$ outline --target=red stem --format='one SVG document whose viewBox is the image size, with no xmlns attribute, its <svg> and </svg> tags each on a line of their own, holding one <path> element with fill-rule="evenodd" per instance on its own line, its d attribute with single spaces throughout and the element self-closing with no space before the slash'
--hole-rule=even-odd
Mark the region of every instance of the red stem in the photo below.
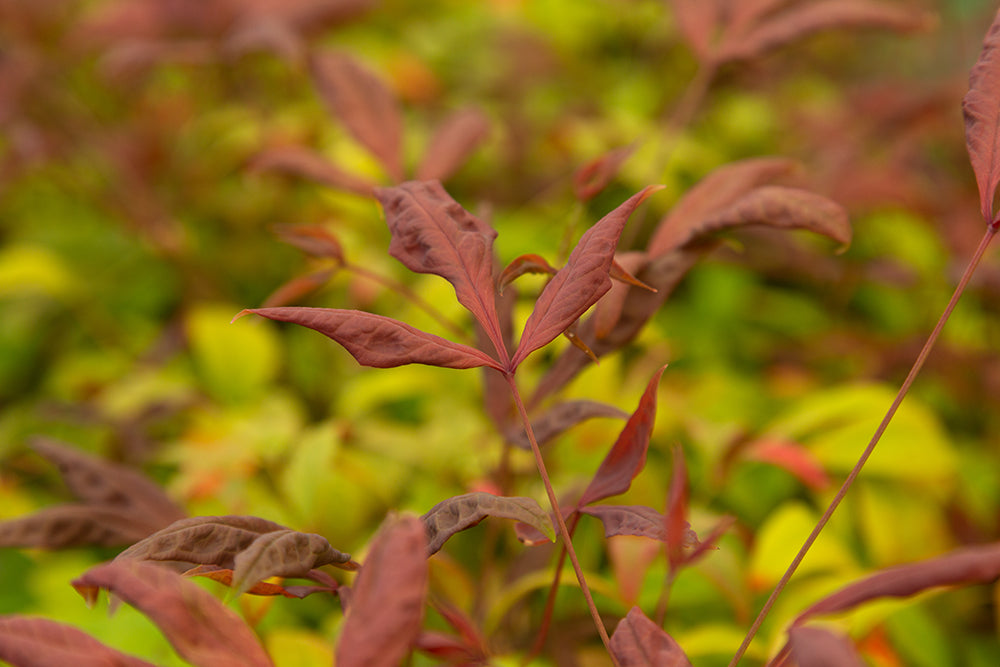
<svg viewBox="0 0 1000 667">
<path fill-rule="evenodd" d="M 969 262 L 949 302 L 909 371 L 895 398 L 858 461 L 852 470 L 765 603 L 730 663 L 730 667 L 735 667 L 743 656 L 770 610 L 810 548 L 824 528 L 854 482 L 863 467 L 868 460 L 917 376 L 967 285 L 997 230 L 994 226 L 990 225 Z"/>
</svg>

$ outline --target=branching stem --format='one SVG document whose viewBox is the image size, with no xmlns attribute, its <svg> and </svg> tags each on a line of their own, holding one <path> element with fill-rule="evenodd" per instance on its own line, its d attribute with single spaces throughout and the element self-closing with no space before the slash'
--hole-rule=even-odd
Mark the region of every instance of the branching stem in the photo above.
<svg viewBox="0 0 1000 667">
<path fill-rule="evenodd" d="M 864 451 L 825 511 L 766 601 L 730 663 L 730 667 L 735 667 L 740 661 L 776 600 L 821 532 L 825 527 L 868 460 L 921 369 L 948 319 L 953 311 L 997 230 L 994 226 L 990 225 L 969 262 L 951 298 L 912 366 L 893 401 Z"/>
</svg>

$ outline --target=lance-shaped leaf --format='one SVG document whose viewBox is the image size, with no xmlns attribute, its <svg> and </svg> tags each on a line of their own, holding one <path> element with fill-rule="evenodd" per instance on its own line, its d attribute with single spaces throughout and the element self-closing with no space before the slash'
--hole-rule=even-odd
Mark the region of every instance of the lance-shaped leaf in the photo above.
<svg viewBox="0 0 1000 667">
<path fill-rule="evenodd" d="M 821 491 L 829 487 L 832 481 L 820 461 L 810 450 L 799 443 L 769 438 L 764 438 L 750 444 L 745 450 L 747 458 L 771 464 L 780 467 L 796 477 L 800 481 L 814 491 Z"/>
<path fill-rule="evenodd" d="M 621 667 L 690 667 L 691 664 L 680 646 L 665 631 L 643 614 L 639 607 L 633 607 L 616 628 L 610 640 L 611 652 Z"/>
<path fill-rule="evenodd" d="M 615 406 L 588 400 L 573 400 L 555 404 L 532 421 L 532 429 L 538 444 L 543 445 L 577 424 L 593 418 L 615 418 L 626 419 L 629 415 Z M 523 426 L 518 425 L 507 430 L 505 436 L 508 441 L 521 449 L 530 450 L 531 446 Z"/>
<path fill-rule="evenodd" d="M 612 149 L 587 163 L 575 172 L 573 182 L 575 196 L 581 201 L 588 201 L 602 191 L 617 174 L 621 166 L 635 150 L 637 144 L 633 143 L 627 146 Z"/>
<path fill-rule="evenodd" d="M 534 499 L 523 497 L 509 497 L 497 496 L 484 492 L 476 492 L 449 498 L 436 505 L 421 517 L 427 529 L 427 555 L 435 554 L 451 536 L 477 524 L 487 517 L 495 517 L 516 520 L 532 526 L 548 537 L 550 541 L 555 540 L 555 533 L 550 518 Z"/>
<path fill-rule="evenodd" d="M 93 601 L 98 589 L 105 589 L 146 615 L 158 627 L 180 656 L 197 667 L 269 667 L 273 664 L 253 632 L 240 617 L 203 588 L 162 566 L 131 560 L 116 560 L 95 567 L 73 582 L 73 586 L 89 601 Z"/>
<path fill-rule="evenodd" d="M 326 285 L 335 273 L 334 269 L 326 269 L 293 278 L 278 287 L 265 298 L 262 307 L 266 308 L 275 307 L 282 307 L 301 300 L 302 298 Z"/>
<path fill-rule="evenodd" d="M 932 588 L 992 582 L 1000 576 L 1000 541 L 986 545 L 958 549 L 944 555 L 918 562 L 886 568 L 845 587 L 815 603 L 799 615 L 793 623 L 797 624 L 817 615 L 837 613 L 849 610 L 863 603 L 886 597 L 908 597 Z"/>
<path fill-rule="evenodd" d="M 412 271 L 442 276 L 452 284 L 459 302 L 472 313 L 495 347 L 502 361 L 507 354 L 495 305 L 493 275 L 493 247 L 496 231 L 464 209 L 446 192 L 439 182 L 410 181 L 398 187 L 376 189 L 376 196 L 383 206 L 392 237 L 389 253 Z"/>
<path fill-rule="evenodd" d="M 498 362 L 479 350 L 419 330 L 395 319 L 356 310 L 298 307 L 277 307 L 242 310 L 234 320 L 250 312 L 272 320 L 297 324 L 319 332 L 343 346 L 361 365 L 380 368 L 389 368 L 413 363 L 459 369 L 487 366 L 500 369 Z"/>
<path fill-rule="evenodd" d="M 673 447 L 673 468 L 670 485 L 668 492 L 664 521 L 667 544 L 667 552 L 668 562 L 671 570 L 675 570 L 683 561 L 684 542 L 691 525 L 687 522 L 688 510 L 688 480 L 685 460 L 682 449 L 678 446 Z"/>
<path fill-rule="evenodd" d="M 986 223 L 992 223 L 995 217 L 994 204 L 997 187 L 1000 182 L 1000 11 L 998 11 L 984 41 L 979 58 L 970 73 L 969 88 L 962 102 L 965 125 L 966 145 L 979 190 L 982 214 Z"/>
<path fill-rule="evenodd" d="M 290 176 L 306 179 L 332 188 L 370 197 L 376 187 L 375 183 L 359 176 L 344 171 L 320 154 L 304 147 L 288 146 L 265 149 L 255 156 L 249 164 L 249 168 L 254 171 L 271 171 Z"/>
<path fill-rule="evenodd" d="M 0 660 L 14 667 L 51 667 L 55 665 L 72 665 L 76 667 L 155 667 L 152 663 L 127 655 L 109 647 L 77 628 L 45 618 L 20 616 L 0 616 Z"/>
<path fill-rule="evenodd" d="M 70 504 L 45 508 L 26 516 L 0 523 L 0 547 L 59 549 L 89 545 L 111 547 L 119 547 L 133 543 L 146 537 L 155 529 L 134 515 L 134 510 L 110 507 L 76 504 Z"/>
<path fill-rule="evenodd" d="M 447 180 L 468 158 L 488 136 L 490 131 L 490 122 L 482 111 L 472 108 L 458 110 L 450 115 L 438 126 L 425 151 L 424 156 L 415 174 L 419 180 Z"/>
<path fill-rule="evenodd" d="M 592 505 L 578 509 L 580 512 L 596 517 L 603 523 L 605 530 L 605 537 L 611 537 L 619 535 L 627 535 L 647 537 L 661 542 L 666 540 L 666 533 L 663 516 L 654 509 L 647 506 L 633 505 Z"/>
<path fill-rule="evenodd" d="M 657 371 L 649 382 L 641 398 L 638 406 L 629 419 L 609 452 L 601 464 L 578 503 L 578 507 L 606 498 L 624 493 L 630 486 L 632 481 L 645 465 L 647 451 L 656 413 L 656 400 L 658 384 L 666 366 Z"/>
<path fill-rule="evenodd" d="M 911 31 L 927 27 L 930 21 L 928 15 L 922 12 L 887 3 L 868 0 L 818 0 L 799 4 L 771 15 L 746 32 L 724 42 L 719 48 L 717 56 L 720 61 L 752 59 L 768 51 L 821 31 L 848 28 L 876 28 L 900 31 Z"/>
<path fill-rule="evenodd" d="M 315 568 L 329 564 L 335 564 L 346 569 L 355 569 L 356 565 L 351 561 L 350 556 L 334 549 L 325 538 L 319 535 L 289 530 L 281 530 L 262 534 L 245 549 L 237 554 L 234 559 L 232 588 L 235 595 L 240 595 L 256 583 L 273 576 L 290 577 L 306 577 Z"/>
<path fill-rule="evenodd" d="M 649 186 L 633 196 L 599 221 L 584 234 L 570 255 L 566 264 L 550 281 L 542 291 L 527 321 L 511 365 L 514 369 L 532 352 L 549 343 L 571 325 L 611 288 L 610 269 L 621 233 L 628 218 L 644 199 L 663 186 Z"/>
<path fill-rule="evenodd" d="M 411 649 L 420 633 L 427 590 L 428 568 L 426 559 L 427 541 L 424 523 L 415 516 L 389 517 L 376 536 L 352 589 L 350 602 L 336 649 L 336 664 L 340 667 L 397 667 Z"/>
<path fill-rule="evenodd" d="M 720 3 L 715 0 L 670 0 L 673 10 L 673 15 L 680 33 L 684 39 L 703 63 L 711 59 L 715 36 L 721 22 Z"/>
<path fill-rule="evenodd" d="M 327 259 L 332 259 L 339 264 L 343 264 L 345 260 L 343 248 L 338 238 L 322 225 L 306 224 L 280 224 L 273 227 L 276 234 L 285 242 L 312 256 Z"/>
<path fill-rule="evenodd" d="M 168 497 L 160 487 L 133 469 L 92 456 L 48 438 L 37 437 L 32 440 L 32 448 L 58 467 L 61 475 L 72 493 L 88 504 L 119 508 L 135 513 L 137 522 L 150 526 L 154 529 L 184 517 L 185 513 Z"/>
<path fill-rule="evenodd" d="M 816 627 L 795 626 L 789 630 L 789 644 L 791 653 L 797 667 L 863 667 L 867 664 L 860 657 L 851 642 L 844 636 L 835 634 L 828 629 Z"/>
<path fill-rule="evenodd" d="M 311 67 L 315 84 L 321 97 L 325 103 L 356 139 L 377 157 L 393 179 L 400 182 L 403 178 L 402 145 L 403 124 L 402 114 L 395 96 L 375 74 L 347 54 L 327 51 L 312 57 Z"/>
</svg>

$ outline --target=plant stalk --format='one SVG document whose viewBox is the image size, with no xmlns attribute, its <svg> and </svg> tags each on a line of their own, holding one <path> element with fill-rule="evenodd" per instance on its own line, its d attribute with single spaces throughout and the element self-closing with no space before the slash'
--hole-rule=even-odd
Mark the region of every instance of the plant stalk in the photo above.
<svg viewBox="0 0 1000 667">
<path fill-rule="evenodd" d="M 557 522 L 562 543 L 569 557 L 597 631 L 606 649 L 614 664 L 618 667 L 618 663 L 611 651 L 609 636 L 598 611 L 591 592 L 586 582 L 585 577 L 572 544 L 572 540 L 553 488 L 538 444 L 536 439 L 525 407 L 519 392 L 512 372 L 504 373 L 520 415 L 533 453 L 538 471 L 543 483 Z"/>
<path fill-rule="evenodd" d="M 821 532 L 825 527 L 873 452 L 929 355 L 941 332 L 963 293 L 997 230 L 992 223 L 979 243 L 945 309 L 910 369 L 897 394 L 864 451 L 827 508 L 766 601 L 728 667 L 736 667 L 780 594 Z"/>
</svg>

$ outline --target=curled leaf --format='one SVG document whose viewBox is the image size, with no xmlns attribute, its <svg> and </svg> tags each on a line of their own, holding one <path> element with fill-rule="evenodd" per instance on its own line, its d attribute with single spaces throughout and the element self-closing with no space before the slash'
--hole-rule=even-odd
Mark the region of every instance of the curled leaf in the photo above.
<svg viewBox="0 0 1000 667">
<path fill-rule="evenodd" d="M 621 535 L 628 535 L 645 537 L 662 542 L 666 540 L 666 534 L 663 516 L 654 509 L 647 506 L 633 505 L 593 505 L 579 508 L 579 512 L 596 517 L 604 524 L 606 538 Z"/>
<path fill-rule="evenodd" d="M 547 536 L 550 541 L 555 540 L 555 533 L 548 515 L 533 499 L 522 497 L 502 497 L 483 492 L 477 492 L 449 498 L 436 505 L 421 517 L 427 530 L 427 555 L 435 554 L 451 536 L 477 524 L 488 516 L 516 520 L 534 527 Z"/>
<path fill-rule="evenodd" d="M 303 533 L 291 530 L 281 530 L 262 534 L 243 550 L 236 554 L 233 560 L 233 590 L 235 595 L 240 595 L 255 584 L 271 576 L 292 577 L 306 577 L 314 568 L 329 564 L 336 565 L 345 569 L 357 569 L 357 564 L 352 561 L 350 556 L 333 549 L 327 540 L 320 535 Z"/>
<path fill-rule="evenodd" d="M 497 289 L 501 294 L 505 287 L 521 276 L 527 274 L 544 274 L 553 275 L 557 273 L 557 269 L 553 267 L 542 257 L 536 254 L 526 254 L 518 257 L 511 261 L 504 269 L 499 276 L 497 280 Z"/>
<path fill-rule="evenodd" d="M 421 331 L 398 320 L 361 311 L 323 308 L 291 307 L 245 309 L 237 314 L 234 320 L 248 313 L 256 314 L 272 320 L 297 324 L 319 332 L 343 346 L 361 365 L 380 368 L 394 367 L 413 363 L 459 369 L 487 366 L 500 369 L 498 362 L 479 350 Z"/>
</svg>

